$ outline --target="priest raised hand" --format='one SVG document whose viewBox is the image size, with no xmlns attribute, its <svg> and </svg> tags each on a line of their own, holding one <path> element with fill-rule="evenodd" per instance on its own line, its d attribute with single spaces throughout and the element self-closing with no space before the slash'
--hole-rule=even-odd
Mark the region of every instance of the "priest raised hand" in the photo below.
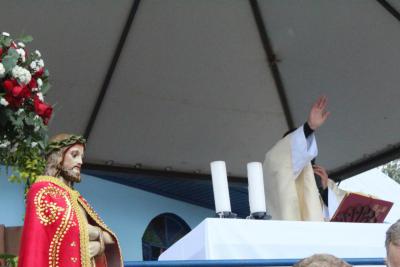
<svg viewBox="0 0 400 267">
<path fill-rule="evenodd" d="M 329 218 L 329 210 L 324 203 L 319 191 L 311 162 L 318 154 L 317 144 L 314 131 L 323 125 L 331 113 L 327 110 L 327 98 L 322 96 L 313 104 L 308 116 L 307 122 L 298 128 L 290 131 L 269 150 L 266 155 L 263 167 L 264 171 L 264 182 L 267 208 L 273 219 L 280 220 L 299 220 L 322 221 Z M 335 189 L 339 193 L 332 197 L 336 202 L 340 202 L 345 195 Z"/>
<path fill-rule="evenodd" d="M 307 122 L 309 127 L 314 131 L 315 130 L 324 124 L 330 114 L 330 112 L 326 110 L 327 106 L 327 99 L 324 95 L 318 98 L 318 99 L 313 105 L 310 111 Z"/>
</svg>

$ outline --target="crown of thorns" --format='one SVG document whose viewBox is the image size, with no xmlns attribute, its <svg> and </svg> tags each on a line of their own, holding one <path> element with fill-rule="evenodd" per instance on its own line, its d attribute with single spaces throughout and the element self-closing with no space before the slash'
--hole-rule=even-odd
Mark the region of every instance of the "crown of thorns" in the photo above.
<svg viewBox="0 0 400 267">
<path fill-rule="evenodd" d="M 85 145 L 86 143 L 86 139 L 81 136 L 75 135 L 71 135 L 71 136 L 67 138 L 60 141 L 54 141 L 49 144 L 46 149 L 46 156 L 50 155 L 50 154 L 59 150 L 65 147 L 67 147 L 78 143 L 79 144 Z"/>
</svg>

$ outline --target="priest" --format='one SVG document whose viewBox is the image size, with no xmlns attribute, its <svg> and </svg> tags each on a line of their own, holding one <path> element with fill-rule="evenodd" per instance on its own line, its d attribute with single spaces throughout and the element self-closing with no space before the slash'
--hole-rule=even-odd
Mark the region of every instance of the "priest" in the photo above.
<svg viewBox="0 0 400 267">
<path fill-rule="evenodd" d="M 330 114 L 327 110 L 327 97 L 321 96 L 313 105 L 309 113 L 308 119 L 303 125 L 296 129 L 290 131 L 267 152 L 263 166 L 264 172 L 264 182 L 266 198 L 266 206 L 273 219 L 278 220 L 315 221 L 319 221 L 328 220 L 333 214 L 338 205 L 345 195 L 344 191 L 338 189 L 334 182 L 328 178 L 326 171 L 320 166 L 315 165 L 313 169 L 311 161 L 316 158 L 318 151 L 315 134 L 315 131 L 324 124 Z"/>
</svg>

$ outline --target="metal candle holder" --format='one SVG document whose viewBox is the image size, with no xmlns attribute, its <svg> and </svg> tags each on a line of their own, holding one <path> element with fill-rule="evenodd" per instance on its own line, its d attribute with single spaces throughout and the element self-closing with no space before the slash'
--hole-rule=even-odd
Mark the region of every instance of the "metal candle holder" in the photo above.
<svg viewBox="0 0 400 267">
<path fill-rule="evenodd" d="M 271 218 L 271 216 L 266 212 L 253 212 L 255 213 L 251 213 L 250 216 L 247 217 L 247 219 L 264 220 L 270 220 Z"/>
<path fill-rule="evenodd" d="M 232 212 L 228 212 L 224 211 L 225 212 L 220 212 L 216 213 L 216 217 L 221 218 L 237 218 L 237 214 Z"/>
</svg>

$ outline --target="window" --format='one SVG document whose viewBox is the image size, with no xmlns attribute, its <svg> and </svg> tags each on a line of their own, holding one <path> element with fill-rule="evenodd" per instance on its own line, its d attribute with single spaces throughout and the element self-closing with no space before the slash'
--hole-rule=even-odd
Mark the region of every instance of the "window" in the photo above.
<svg viewBox="0 0 400 267">
<path fill-rule="evenodd" d="M 170 213 L 163 213 L 152 219 L 145 231 L 142 238 L 142 242 L 143 260 L 158 260 L 159 255 L 167 249 L 178 240 L 185 235 L 191 230 L 187 223 L 177 215 Z"/>
</svg>

